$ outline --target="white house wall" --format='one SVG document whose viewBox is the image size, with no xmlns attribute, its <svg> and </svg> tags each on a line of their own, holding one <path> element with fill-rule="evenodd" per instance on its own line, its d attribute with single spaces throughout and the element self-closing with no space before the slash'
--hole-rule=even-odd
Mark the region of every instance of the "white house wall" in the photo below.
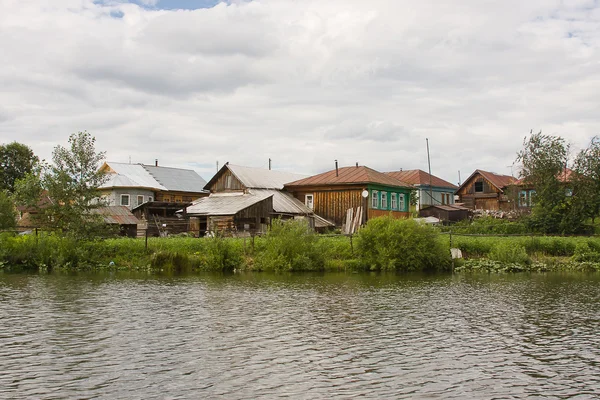
<svg viewBox="0 0 600 400">
<path fill-rule="evenodd" d="M 426 206 L 432 205 L 450 204 L 454 204 L 454 192 L 451 190 L 447 190 L 432 188 L 431 194 L 433 197 L 433 201 L 432 203 L 429 189 L 421 188 L 418 192 L 419 199 L 418 202 L 419 208 Z M 449 195 L 449 202 L 442 201 L 442 195 Z"/>
<path fill-rule="evenodd" d="M 103 191 L 102 194 L 103 198 L 107 201 L 109 206 L 121 206 L 121 195 L 129 195 L 129 205 L 127 206 L 130 210 L 135 207 L 139 205 L 137 199 L 138 196 L 143 196 L 143 202 L 151 201 L 149 199 L 155 200 L 155 195 L 153 191 L 145 189 L 129 188 L 120 188 L 109 191 Z"/>
</svg>

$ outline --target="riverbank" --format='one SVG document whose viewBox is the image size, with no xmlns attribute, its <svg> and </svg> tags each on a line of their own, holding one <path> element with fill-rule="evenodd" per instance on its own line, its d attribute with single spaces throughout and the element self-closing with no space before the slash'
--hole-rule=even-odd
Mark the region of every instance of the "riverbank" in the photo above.
<svg viewBox="0 0 600 400">
<path fill-rule="evenodd" d="M 50 234 L 19 236 L 4 234 L 0 236 L 0 270 L 50 270 L 54 269 L 73 270 L 189 271 L 297 271 L 440 270 L 452 270 L 456 272 L 499 272 L 600 271 L 600 237 L 478 236 L 436 235 L 432 239 L 438 248 L 446 249 L 449 259 L 436 261 L 437 268 L 426 268 L 418 261 L 401 264 L 395 259 L 413 257 L 410 249 L 399 249 L 395 243 L 366 243 L 364 238 L 335 235 L 302 235 L 237 238 L 206 238 L 176 237 L 140 239 L 120 238 L 89 241 L 79 241 Z M 366 247 L 382 247 L 381 252 L 386 254 L 389 268 L 377 267 L 372 259 L 364 255 Z M 461 249 L 464 258 L 450 262 L 449 253 L 450 246 Z M 416 249 L 423 254 L 429 249 Z M 397 250 L 394 255 L 387 247 Z"/>
</svg>

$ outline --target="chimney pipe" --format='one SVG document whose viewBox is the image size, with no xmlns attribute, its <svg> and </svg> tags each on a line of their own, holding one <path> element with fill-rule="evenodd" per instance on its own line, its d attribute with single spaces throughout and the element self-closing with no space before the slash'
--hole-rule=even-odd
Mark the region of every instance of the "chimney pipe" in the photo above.
<svg viewBox="0 0 600 400">
<path fill-rule="evenodd" d="M 271 170 L 271 161 L 272 161 L 270 157 L 269 160 L 269 164 L 268 162 L 269 170 Z"/>
<path fill-rule="evenodd" d="M 337 178 L 339 175 L 338 164 L 338 160 L 335 160 L 336 176 Z"/>
<path fill-rule="evenodd" d="M 357 161 L 356 163 L 356 167 L 357 169 L 359 165 Z"/>
<path fill-rule="evenodd" d="M 158 167 L 158 159 L 155 159 L 155 166 Z"/>
</svg>

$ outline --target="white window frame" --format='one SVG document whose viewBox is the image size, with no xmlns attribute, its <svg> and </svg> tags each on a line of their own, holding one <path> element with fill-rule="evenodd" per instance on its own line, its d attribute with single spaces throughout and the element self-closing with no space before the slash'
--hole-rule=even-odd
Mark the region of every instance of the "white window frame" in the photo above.
<svg viewBox="0 0 600 400">
<path fill-rule="evenodd" d="M 392 210 L 396 210 L 398 209 L 397 194 L 395 193 L 391 193 L 391 208 Z"/>
<path fill-rule="evenodd" d="M 148 196 L 148 202 L 152 202 L 153 201 L 153 197 L 152 196 Z"/>
<path fill-rule="evenodd" d="M 380 208 L 379 207 L 379 192 L 376 190 L 372 190 L 371 195 L 372 199 L 371 200 L 371 208 L 376 209 Z"/>
<path fill-rule="evenodd" d="M 314 210 L 314 195 L 312 194 L 309 194 L 305 195 L 305 205 L 312 210 L 313 208 Z"/>
<path fill-rule="evenodd" d="M 405 195 L 401 193 L 399 195 L 399 202 L 398 207 L 399 211 L 405 211 L 406 206 L 405 203 Z"/>
<path fill-rule="evenodd" d="M 130 195 L 128 194 L 121 194 L 120 197 L 120 205 L 123 206 L 130 206 Z M 127 203 L 125 205 L 124 203 L 124 199 L 127 199 Z"/>
<path fill-rule="evenodd" d="M 386 210 L 388 209 L 387 194 L 387 192 L 383 191 L 381 193 L 381 209 Z"/>
</svg>

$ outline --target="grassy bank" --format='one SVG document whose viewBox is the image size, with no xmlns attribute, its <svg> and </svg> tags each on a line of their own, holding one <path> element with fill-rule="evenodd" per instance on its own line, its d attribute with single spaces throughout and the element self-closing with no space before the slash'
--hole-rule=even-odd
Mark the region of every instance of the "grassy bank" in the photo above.
<svg viewBox="0 0 600 400">
<path fill-rule="evenodd" d="M 50 270 L 55 269 L 93 270 L 108 269 L 158 271 L 164 270 L 179 271 L 203 270 L 208 271 L 394 271 L 449 270 L 453 267 L 450 258 L 450 234 L 440 234 L 437 230 L 408 221 L 400 221 L 389 218 L 372 219 L 355 237 L 314 235 L 301 223 L 274 223 L 271 231 L 266 236 L 251 238 L 193 238 L 187 237 L 149 238 L 147 248 L 144 240 L 123 238 L 91 241 L 79 241 L 53 234 L 17 236 L 9 233 L 0 234 L 0 269 Z M 454 271 L 485 271 L 489 272 L 575 270 L 600 270 L 600 237 L 579 237 L 497 236 L 491 237 L 452 235 L 452 246 L 461 249 L 464 259 L 454 261 Z"/>
</svg>

